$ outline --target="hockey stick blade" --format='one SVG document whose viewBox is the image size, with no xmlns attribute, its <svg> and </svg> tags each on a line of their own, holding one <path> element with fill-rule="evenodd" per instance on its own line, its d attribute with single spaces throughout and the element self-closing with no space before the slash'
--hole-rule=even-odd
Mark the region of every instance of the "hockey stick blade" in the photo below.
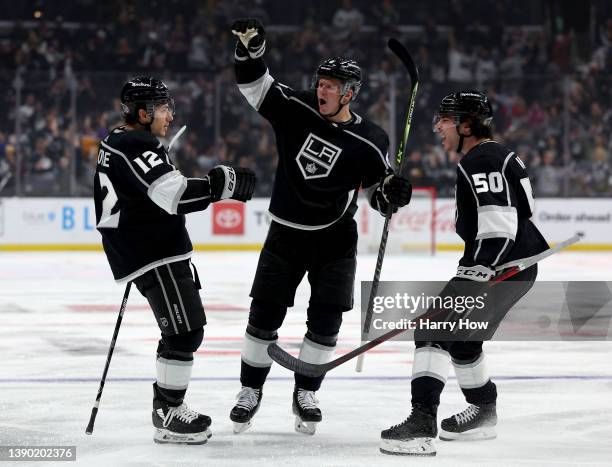
<svg viewBox="0 0 612 467">
<path fill-rule="evenodd" d="M 311 377 L 318 377 L 354 358 L 362 355 L 369 350 L 407 330 L 402 328 L 392 330 L 339 357 L 332 361 L 324 364 L 313 364 L 305 362 L 289 354 L 276 344 L 270 344 L 268 347 L 268 354 L 273 360 L 282 366 L 296 373 Z M 525 260 L 501 275 L 494 278 L 490 281 L 492 286 L 496 282 L 504 280 L 568 247 L 569 246 L 576 243 L 582 239 L 583 234 L 577 234 L 562 242 L 558 243 L 553 247 L 537 255 L 525 259 Z"/>
<path fill-rule="evenodd" d="M 287 369 L 302 375 L 315 378 L 324 374 L 328 371 L 325 364 L 323 365 L 311 364 L 294 357 L 285 351 L 275 343 L 273 343 L 268 346 L 267 351 L 270 357 L 277 363 Z"/>
</svg>

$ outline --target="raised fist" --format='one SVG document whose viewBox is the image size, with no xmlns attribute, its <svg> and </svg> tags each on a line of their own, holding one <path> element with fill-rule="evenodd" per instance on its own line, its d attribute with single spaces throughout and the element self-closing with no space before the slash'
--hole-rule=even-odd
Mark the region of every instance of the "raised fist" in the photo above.
<svg viewBox="0 0 612 467">
<path fill-rule="evenodd" d="M 232 33 L 239 38 L 236 48 L 237 56 L 243 56 L 245 51 L 252 59 L 261 57 L 265 51 L 265 31 L 260 21 L 253 18 L 236 19 L 231 26 Z"/>
</svg>

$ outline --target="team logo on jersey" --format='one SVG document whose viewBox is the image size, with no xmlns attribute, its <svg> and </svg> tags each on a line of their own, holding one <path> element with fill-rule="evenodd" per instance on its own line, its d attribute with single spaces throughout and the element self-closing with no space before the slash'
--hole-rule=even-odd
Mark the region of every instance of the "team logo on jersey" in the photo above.
<svg viewBox="0 0 612 467">
<path fill-rule="evenodd" d="M 164 317 L 163 316 L 160 320 L 160 322 L 163 327 L 167 327 L 168 325 L 168 320 Z"/>
<path fill-rule="evenodd" d="M 298 153 L 296 161 L 305 179 L 311 179 L 327 177 L 330 173 L 340 154 L 342 149 L 323 139 L 311 133 L 310 133 Z"/>
</svg>

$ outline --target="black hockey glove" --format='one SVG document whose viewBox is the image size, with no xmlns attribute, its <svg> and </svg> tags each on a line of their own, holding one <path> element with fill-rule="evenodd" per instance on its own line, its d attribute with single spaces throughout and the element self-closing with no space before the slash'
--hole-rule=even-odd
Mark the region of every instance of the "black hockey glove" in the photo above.
<svg viewBox="0 0 612 467">
<path fill-rule="evenodd" d="M 247 51 L 249 57 L 253 59 L 259 58 L 265 53 L 265 31 L 260 21 L 253 18 L 245 18 L 235 20 L 231 27 L 232 33 L 238 37 L 239 39 L 236 46 L 236 56 L 239 58 L 245 56 L 243 52 Z"/>
<path fill-rule="evenodd" d="M 408 179 L 395 175 L 389 175 L 382 181 L 382 193 L 386 201 L 397 207 L 402 207 L 408 205 L 411 199 L 412 193 L 412 186 Z"/>
<path fill-rule="evenodd" d="M 208 174 L 210 185 L 212 201 L 213 202 L 229 198 L 244 202 L 251 199 L 254 191 L 256 181 L 256 177 L 254 173 L 251 169 L 239 167 L 233 168 L 228 166 L 220 165 L 212 169 Z"/>
</svg>

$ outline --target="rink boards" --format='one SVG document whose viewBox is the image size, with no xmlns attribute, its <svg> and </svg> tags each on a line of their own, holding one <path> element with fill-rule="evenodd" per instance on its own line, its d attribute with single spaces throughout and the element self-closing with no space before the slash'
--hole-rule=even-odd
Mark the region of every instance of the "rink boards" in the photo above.
<svg viewBox="0 0 612 467">
<path fill-rule="evenodd" d="M 95 212 L 92 198 L 0 198 L 0 250 L 101 250 L 100 237 L 95 227 Z M 214 204 L 205 211 L 187 215 L 188 231 L 197 250 L 255 250 L 260 248 L 264 240 L 270 220 L 267 209 L 270 199 L 260 197 L 245 204 L 232 201 L 223 201 Z M 612 250 L 612 204 L 609 199 L 564 198 L 538 199 L 534 220 L 549 241 L 553 243 L 561 241 L 577 232 L 584 232 L 584 240 L 572 248 L 580 250 Z M 391 235 L 400 237 L 409 242 L 426 245 L 434 234 L 437 251 L 461 249 L 461 241 L 454 231 L 454 199 L 438 198 L 433 209 L 430 199 L 416 197 L 412 203 L 394 216 L 391 225 Z M 358 211 L 355 217 L 359 227 L 361 246 L 376 244 L 384 218 L 369 208 L 364 198 L 360 198 Z"/>
</svg>

